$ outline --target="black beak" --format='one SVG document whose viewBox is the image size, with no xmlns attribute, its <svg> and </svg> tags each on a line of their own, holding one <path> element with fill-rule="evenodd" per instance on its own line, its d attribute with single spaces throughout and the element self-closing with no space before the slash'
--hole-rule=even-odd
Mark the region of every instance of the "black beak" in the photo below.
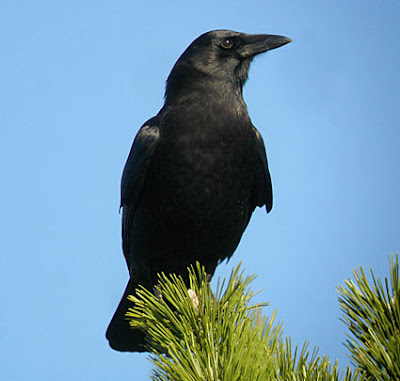
<svg viewBox="0 0 400 381">
<path fill-rule="evenodd" d="M 269 50 L 275 49 L 280 47 L 291 42 L 291 39 L 283 36 L 275 35 L 266 35 L 258 34 L 254 35 L 245 34 L 243 37 L 244 44 L 239 51 L 239 52 L 244 58 L 251 57 Z"/>
</svg>

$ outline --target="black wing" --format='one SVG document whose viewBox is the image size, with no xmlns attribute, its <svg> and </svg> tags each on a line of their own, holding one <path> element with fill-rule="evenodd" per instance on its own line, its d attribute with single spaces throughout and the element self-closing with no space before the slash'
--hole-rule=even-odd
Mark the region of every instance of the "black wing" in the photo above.
<svg viewBox="0 0 400 381">
<path fill-rule="evenodd" d="M 251 206 L 253 210 L 257 206 L 262 207 L 264 204 L 268 213 L 272 208 L 273 200 L 273 196 L 271 179 L 268 167 L 268 164 L 265 147 L 262 137 L 258 130 L 253 126 L 256 139 L 256 146 L 259 162 L 253 185 L 251 202 Z"/>
<path fill-rule="evenodd" d="M 135 209 L 141 192 L 149 163 L 155 148 L 157 145 L 160 137 L 159 128 L 157 125 L 157 118 L 152 118 L 141 127 L 133 143 L 123 172 L 121 184 L 121 207 L 129 206 Z"/>
<path fill-rule="evenodd" d="M 121 207 L 123 208 L 122 223 L 122 238 L 124 255 L 129 269 L 131 268 L 131 230 L 138 202 L 140 202 L 140 197 L 143 187 L 148 167 L 153 153 L 159 141 L 160 135 L 157 118 L 152 118 L 141 127 L 133 143 L 126 163 L 124 169 L 121 184 Z"/>
<path fill-rule="evenodd" d="M 151 119 L 142 126 L 137 134 L 133 143 L 126 163 L 124 169 L 121 184 L 121 207 L 123 208 L 122 227 L 123 249 L 126 261 L 129 269 L 131 268 L 130 240 L 132 224 L 143 187 L 148 167 L 154 150 L 158 143 L 160 136 L 157 117 Z M 125 317 L 126 312 L 128 308 L 132 307 L 132 303 L 128 301 L 127 296 L 135 293 L 138 283 L 130 279 L 119 305 L 107 329 L 106 337 L 109 341 L 112 348 L 122 351 L 137 351 L 141 352 L 145 350 L 144 343 L 144 334 L 139 330 L 132 330 Z"/>
</svg>

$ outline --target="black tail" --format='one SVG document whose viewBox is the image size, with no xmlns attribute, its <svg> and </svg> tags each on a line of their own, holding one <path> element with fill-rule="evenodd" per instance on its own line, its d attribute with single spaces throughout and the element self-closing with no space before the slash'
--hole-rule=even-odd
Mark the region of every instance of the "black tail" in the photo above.
<svg viewBox="0 0 400 381">
<path fill-rule="evenodd" d="M 128 295 L 134 294 L 136 286 L 130 279 L 116 311 L 107 329 L 106 334 L 109 344 L 114 350 L 132 352 L 142 352 L 146 351 L 144 346 L 145 342 L 144 333 L 139 330 L 131 328 L 125 315 L 129 308 L 133 307 L 133 303 L 127 299 Z"/>
</svg>

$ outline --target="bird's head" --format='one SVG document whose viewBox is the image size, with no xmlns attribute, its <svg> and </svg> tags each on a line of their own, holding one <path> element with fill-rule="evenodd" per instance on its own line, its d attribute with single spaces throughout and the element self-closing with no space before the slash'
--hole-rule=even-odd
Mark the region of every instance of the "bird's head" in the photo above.
<svg viewBox="0 0 400 381">
<path fill-rule="evenodd" d="M 192 88 L 197 84 L 206 83 L 210 80 L 219 85 L 222 83 L 232 83 L 241 89 L 247 78 L 249 68 L 251 60 L 258 54 L 277 48 L 291 42 L 289 38 L 277 35 L 259 34 L 246 34 L 228 30 L 216 30 L 205 33 L 192 42 L 176 62 L 167 80 L 166 95 L 167 99 L 171 93 L 179 92 L 181 86 L 185 88 Z"/>
</svg>

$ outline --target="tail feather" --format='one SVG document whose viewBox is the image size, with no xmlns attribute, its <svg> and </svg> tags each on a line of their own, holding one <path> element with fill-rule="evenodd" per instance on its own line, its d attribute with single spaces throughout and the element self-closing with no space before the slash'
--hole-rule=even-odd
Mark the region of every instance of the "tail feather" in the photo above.
<svg viewBox="0 0 400 381">
<path fill-rule="evenodd" d="M 106 333 L 106 337 L 109 342 L 110 347 L 117 351 L 128 352 L 145 352 L 146 350 L 144 346 L 145 342 L 145 336 L 143 332 L 137 329 L 131 328 L 125 315 L 129 308 L 132 308 L 133 303 L 127 299 L 128 295 L 134 294 L 134 291 L 137 286 L 130 279 L 121 300 L 107 329 Z"/>
</svg>

